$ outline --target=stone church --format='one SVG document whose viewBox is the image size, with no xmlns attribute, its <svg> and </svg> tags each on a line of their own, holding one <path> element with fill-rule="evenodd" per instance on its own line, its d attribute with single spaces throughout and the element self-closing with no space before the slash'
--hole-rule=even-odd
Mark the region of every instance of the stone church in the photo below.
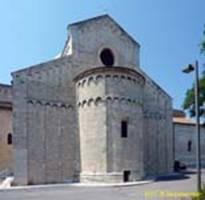
<svg viewBox="0 0 205 200">
<path fill-rule="evenodd" d="M 171 172 L 173 168 L 173 143 L 172 120 L 172 98 L 140 68 L 140 45 L 111 18 L 107 15 L 97 17 L 68 25 L 68 37 L 60 57 L 46 62 L 17 71 L 12 73 L 12 82 L 13 143 L 14 172 L 15 184 L 19 185 L 70 182 L 104 182 L 111 183 L 140 180 L 146 177 Z"/>
</svg>

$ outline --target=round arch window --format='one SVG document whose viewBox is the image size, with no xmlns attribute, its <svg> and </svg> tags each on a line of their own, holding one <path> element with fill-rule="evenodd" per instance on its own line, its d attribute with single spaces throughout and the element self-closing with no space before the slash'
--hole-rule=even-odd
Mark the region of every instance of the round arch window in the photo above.
<svg viewBox="0 0 205 200">
<path fill-rule="evenodd" d="M 100 58 L 102 63 L 106 66 L 113 66 L 114 64 L 114 56 L 111 50 L 109 49 L 103 49 L 100 54 Z"/>
</svg>

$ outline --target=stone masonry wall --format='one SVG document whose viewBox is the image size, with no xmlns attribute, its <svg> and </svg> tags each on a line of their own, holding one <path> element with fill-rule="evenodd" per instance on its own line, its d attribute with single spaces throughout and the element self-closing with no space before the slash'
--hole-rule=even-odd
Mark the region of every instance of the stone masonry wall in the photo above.
<svg viewBox="0 0 205 200">
<path fill-rule="evenodd" d="M 144 142 L 145 162 L 145 170 L 148 176 L 151 175 L 162 174 L 167 172 L 171 172 L 173 169 L 173 143 L 172 118 L 172 107 L 171 98 L 151 80 L 148 76 L 144 74 L 146 78 L 146 82 L 144 96 L 144 134 L 145 138 Z"/>
<path fill-rule="evenodd" d="M 105 174 L 107 170 L 107 163 L 106 140 L 107 134 L 106 119 L 106 105 L 102 102 L 101 97 L 105 95 L 105 82 L 101 78 L 91 77 L 88 79 L 83 79 L 78 85 L 77 94 L 77 98 L 79 114 L 79 125 L 81 161 L 81 181 L 86 181 L 84 177 L 94 173 L 100 173 Z M 97 83 L 98 87 L 95 87 Z"/>
<path fill-rule="evenodd" d="M 0 172 L 6 171 L 6 173 L 12 173 L 13 171 L 12 152 L 12 144 L 9 145 L 7 139 L 8 141 L 8 133 L 13 133 L 12 128 L 12 87 L 9 85 L 0 84 Z"/>
<path fill-rule="evenodd" d="M 125 32 L 116 25 L 116 23 L 111 20 L 110 17 L 104 16 L 106 17 L 99 18 L 99 20 L 92 20 L 87 23 L 78 23 L 68 26 L 69 36 L 69 40 L 65 49 L 63 53 L 63 56 L 71 55 L 72 53 L 73 65 L 75 62 L 78 67 L 77 73 L 78 73 L 90 68 L 94 68 L 103 65 L 99 56 L 101 51 L 105 48 L 111 49 L 114 55 L 114 61 L 115 59 L 114 66 L 124 66 L 135 69 L 139 67 L 139 51 L 140 47 L 138 43 L 134 42 L 134 40 L 127 36 Z"/>
<path fill-rule="evenodd" d="M 131 170 L 131 175 L 130 180 L 142 179 L 143 173 L 143 141 L 143 121 L 142 108 L 143 86 L 143 78 L 136 76 L 137 71 L 131 75 L 129 70 L 125 68 L 113 67 L 101 67 L 86 72 L 90 75 L 87 76 L 85 71 L 84 77 L 79 80 L 76 84 L 77 90 L 77 96 L 79 108 L 79 125 L 81 149 L 81 171 L 81 181 L 95 181 L 118 182 L 123 182 L 123 170 Z M 121 138 L 121 120 L 128 120 L 128 138 Z"/>
<path fill-rule="evenodd" d="M 120 74 L 114 73 L 111 77 L 107 79 L 107 93 L 111 98 L 107 104 L 107 122 L 108 132 L 107 130 L 108 138 L 108 172 L 113 173 L 117 173 L 121 175 L 121 182 L 123 182 L 123 171 L 131 171 L 129 181 L 133 181 L 140 180 L 144 177 L 143 140 L 143 103 L 144 85 L 144 81 L 143 77 L 139 76 L 135 76 L 128 74 Z M 128 134 L 126 138 L 122 138 L 121 133 L 121 121 L 126 121 L 128 125 Z"/>
<path fill-rule="evenodd" d="M 15 176 L 17 184 L 33 184 L 72 181 L 78 178 L 79 168 L 79 152 L 77 138 L 77 130 L 75 106 L 75 97 L 72 85 L 72 69 L 67 57 L 47 63 L 27 70 L 19 74 L 18 72 L 13 75 L 14 85 L 14 103 L 15 107 L 14 112 L 14 120 L 15 140 L 14 153 L 16 163 Z M 19 159 L 24 162 L 19 163 Z"/>
<path fill-rule="evenodd" d="M 186 166 L 191 167 L 195 167 L 196 165 L 196 130 L 195 125 L 191 124 L 193 125 L 178 123 L 174 123 L 174 129 L 175 145 L 174 143 L 175 151 L 175 160 L 177 160 L 185 164 Z M 205 167 L 205 128 L 201 126 L 200 130 L 201 134 L 201 156 L 202 166 Z M 188 150 L 188 142 L 191 141 L 191 148 L 189 152 Z"/>
</svg>

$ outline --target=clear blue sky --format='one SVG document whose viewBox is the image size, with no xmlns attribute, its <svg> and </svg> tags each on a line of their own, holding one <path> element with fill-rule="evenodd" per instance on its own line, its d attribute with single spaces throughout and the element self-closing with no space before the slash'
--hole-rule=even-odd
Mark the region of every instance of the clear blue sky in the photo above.
<svg viewBox="0 0 205 200">
<path fill-rule="evenodd" d="M 203 24 L 205 24 L 205 0 L 106 0 L 75 0 L 71 1 L 67 0 L 0 0 L 0 24 L 1 28 L 0 47 L 0 82 L 9 84 L 11 79 L 10 72 L 35 64 L 48 60 L 54 57 L 62 50 L 67 34 L 66 27 L 69 23 L 107 13 L 112 17 L 129 33 L 141 44 L 141 68 L 146 72 L 173 97 L 174 107 L 180 108 L 186 89 L 192 85 L 192 75 L 181 74 L 181 68 L 188 63 L 198 59 L 201 65 L 205 60 L 199 53 L 198 44 L 202 37 Z"/>
</svg>

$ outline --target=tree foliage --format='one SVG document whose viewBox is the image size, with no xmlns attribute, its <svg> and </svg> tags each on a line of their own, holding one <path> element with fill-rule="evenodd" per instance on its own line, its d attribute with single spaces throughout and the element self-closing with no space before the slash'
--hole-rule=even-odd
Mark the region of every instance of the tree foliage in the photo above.
<svg viewBox="0 0 205 200">
<path fill-rule="evenodd" d="M 204 36 L 200 44 L 200 47 L 201 53 L 205 55 L 205 24 L 204 27 L 203 36 Z"/>
<path fill-rule="evenodd" d="M 199 113 L 201 118 L 205 123 L 205 69 L 204 69 L 199 79 L 199 108 L 200 106 Z M 183 109 L 188 111 L 190 115 L 190 117 L 194 117 L 195 115 L 195 95 L 194 89 L 195 85 L 193 83 L 192 88 L 191 88 L 187 90 L 183 104 Z M 205 27 L 204 25 L 204 30 L 203 34 L 204 38 L 202 40 L 200 44 L 200 50 L 203 55 L 205 55 Z"/>
<path fill-rule="evenodd" d="M 193 84 L 192 88 L 187 90 L 185 98 L 183 104 L 183 108 L 188 111 L 191 117 L 194 117 L 195 115 L 195 96 L 194 87 L 195 85 Z M 199 81 L 199 105 L 200 109 L 199 113 L 201 117 L 205 119 L 205 74 L 204 72 Z"/>
</svg>

